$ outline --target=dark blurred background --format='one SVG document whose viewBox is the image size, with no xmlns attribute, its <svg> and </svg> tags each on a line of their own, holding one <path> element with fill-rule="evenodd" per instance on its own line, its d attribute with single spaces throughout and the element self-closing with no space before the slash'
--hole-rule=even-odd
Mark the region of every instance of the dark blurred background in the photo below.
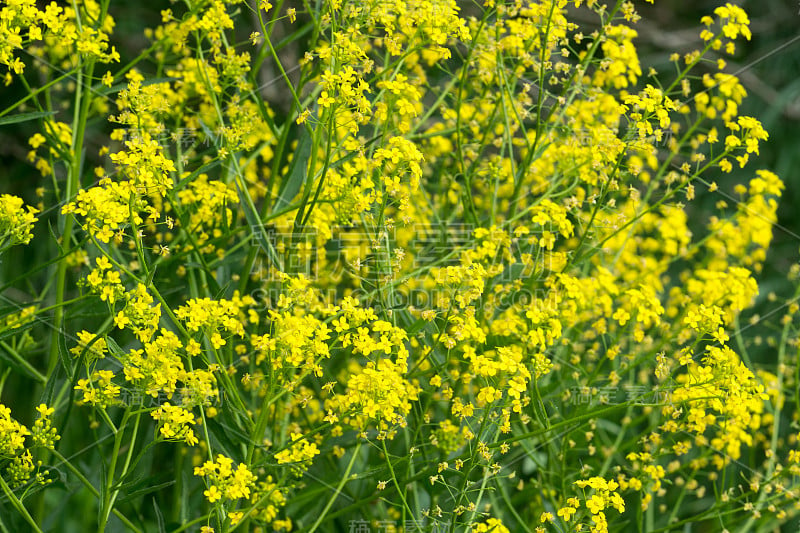
<svg viewBox="0 0 800 533">
<path fill-rule="evenodd" d="M 727 62 L 726 72 L 737 76 L 749 94 L 740 107 L 739 114 L 757 117 L 769 134 L 768 141 L 761 144 L 760 156 L 752 158 L 743 170 L 736 163 L 731 175 L 716 171 L 705 176 L 708 181 L 717 181 L 721 190 L 731 193 L 735 184 L 748 182 L 758 169 L 767 169 L 776 173 L 784 182 L 785 188 L 778 210 L 778 223 L 773 230 L 773 241 L 762 272 L 756 276 L 761 290 L 756 305 L 742 314 L 741 321 L 744 342 L 754 365 L 774 372 L 777 359 L 775 344 L 780 338 L 780 320 L 785 312 L 786 300 L 793 296 L 795 286 L 786 279 L 790 269 L 800 258 L 800 0 L 759 0 L 733 3 L 742 7 L 750 16 L 751 41 L 739 39 L 735 56 L 722 56 Z M 722 2 L 703 0 L 689 2 L 678 0 L 656 0 L 654 5 L 636 3 L 643 18 L 636 26 L 639 36 L 639 52 L 642 65 L 652 66 L 660 72 L 668 72 L 673 68 L 668 61 L 668 55 L 674 51 L 682 54 L 698 48 L 701 16 L 712 13 Z M 698 224 L 706 220 L 719 196 L 714 193 L 702 192 L 698 186 L 698 198 L 689 208 L 698 210 Z"/>
<path fill-rule="evenodd" d="M 744 8 L 750 17 L 751 41 L 739 40 L 735 57 L 722 56 L 728 63 L 726 72 L 737 75 L 749 94 L 740 108 L 740 114 L 757 117 L 769 133 L 769 140 L 761 145 L 760 156 L 752 159 L 745 169 L 738 169 L 738 164 L 729 176 L 720 172 L 715 176 L 708 176 L 709 180 L 715 179 L 727 191 L 735 184 L 745 182 L 753 177 L 755 170 L 763 168 L 772 170 L 783 180 L 786 186 L 779 211 L 779 226 L 774 229 L 774 242 L 761 280 L 775 276 L 785 276 L 792 264 L 797 262 L 800 245 L 800 0 L 761 0 L 756 1 L 734 2 Z M 722 2 L 703 0 L 690 2 L 675 0 L 656 1 L 654 5 L 637 5 L 643 18 L 637 25 L 641 63 L 665 72 L 672 68 L 667 60 L 672 50 L 682 54 L 697 48 L 701 16 L 712 13 Z"/>
</svg>

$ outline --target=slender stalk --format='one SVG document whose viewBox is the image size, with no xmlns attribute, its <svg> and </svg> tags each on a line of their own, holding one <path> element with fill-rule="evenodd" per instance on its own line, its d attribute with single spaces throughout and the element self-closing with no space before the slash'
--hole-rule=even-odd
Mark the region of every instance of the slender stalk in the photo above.
<svg viewBox="0 0 800 533">
<path fill-rule="evenodd" d="M 66 458 L 59 452 L 57 450 L 53 450 L 53 455 L 75 475 L 78 479 L 90 492 L 94 497 L 100 499 L 100 493 L 83 474 L 83 473 L 79 470 Z M 116 509 L 111 510 L 115 516 L 117 516 L 128 529 L 136 533 L 140 533 L 142 531 L 132 523 L 129 519 Z"/>
<path fill-rule="evenodd" d="M 9 487 L 1 475 L 0 477 L 0 486 L 7 497 L 17 511 L 21 514 L 36 533 L 42 533 L 36 522 L 19 499 L 17 497 Z"/>
<path fill-rule="evenodd" d="M 79 63 L 75 93 L 72 144 L 64 197 L 64 201 L 69 201 L 75 196 L 80 186 L 80 176 L 82 168 L 82 152 L 84 144 L 85 130 L 91 99 L 91 90 L 88 86 L 94 70 L 94 60 L 88 60 L 83 68 L 83 60 L 79 58 Z M 63 333 L 64 310 L 63 305 L 66 289 L 67 259 L 71 251 L 72 241 L 72 231 L 75 220 L 73 214 L 67 213 L 64 219 L 64 227 L 61 235 L 60 250 L 62 258 L 57 264 L 55 309 L 53 321 L 54 326 L 50 341 L 50 349 L 47 372 L 47 376 L 51 375 L 59 360 L 58 354 L 59 346 L 57 336 Z"/>
<path fill-rule="evenodd" d="M 350 478 L 350 474 L 357 458 L 359 454 L 362 443 L 359 441 L 354 449 L 352 456 L 344 473 L 341 477 L 332 497 L 329 500 L 317 519 L 312 526 L 308 533 L 313 533 L 317 529 L 324 519 L 330 509 L 341 492 L 343 487 Z"/>
</svg>

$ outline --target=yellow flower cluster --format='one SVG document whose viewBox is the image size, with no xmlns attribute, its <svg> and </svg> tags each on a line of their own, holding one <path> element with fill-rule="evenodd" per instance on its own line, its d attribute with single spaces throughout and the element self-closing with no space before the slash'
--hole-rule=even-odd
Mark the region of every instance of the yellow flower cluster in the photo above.
<svg viewBox="0 0 800 533">
<path fill-rule="evenodd" d="M 109 243 L 118 231 L 121 234 L 130 221 L 139 226 L 144 221 L 138 213 L 146 205 L 135 197 L 131 202 L 131 191 L 121 183 L 113 181 L 109 178 L 100 179 L 99 186 L 79 191 L 74 201 L 67 204 L 62 208 L 62 214 L 75 214 L 85 218 L 84 228 L 94 237 L 103 243 Z"/>
<path fill-rule="evenodd" d="M 22 199 L 12 195 L 4 194 L 0 196 L 0 251 L 8 246 L 19 244 L 28 244 L 33 237 L 32 230 L 34 223 L 38 220 L 35 216 L 38 210 L 29 206 L 24 206 Z"/>
<path fill-rule="evenodd" d="M 679 386 L 672 392 L 672 401 L 685 406 L 685 424 L 678 424 L 681 413 L 673 407 L 667 406 L 662 410 L 664 415 L 673 417 L 663 428 L 675 432 L 687 430 L 696 435 L 695 443 L 709 445 L 711 449 L 722 452 L 713 458 L 718 468 L 741 456 L 743 446 L 753 446 L 753 432 L 760 428 L 764 411 L 764 400 L 768 399 L 764 386 L 731 348 L 724 344 L 720 346 L 709 346 L 699 363 L 693 359 L 687 360 L 687 372 L 676 377 Z M 714 431 L 711 440 L 704 436 L 707 430 Z"/>
<path fill-rule="evenodd" d="M 218 253 L 220 257 L 224 256 L 225 249 L 222 242 L 216 246 L 208 241 L 221 238 L 226 225 L 231 226 L 235 221 L 234 214 L 230 207 L 239 202 L 238 197 L 233 187 L 227 186 L 221 181 L 213 180 L 209 181 L 207 175 L 201 174 L 185 189 L 178 192 L 178 197 L 184 210 L 189 212 L 187 231 L 194 236 L 193 243 L 184 249 L 188 251 L 196 247 L 205 253 Z"/>
<path fill-rule="evenodd" d="M 70 352 L 77 357 L 83 356 L 87 358 L 87 364 L 91 365 L 95 360 L 105 358 L 108 352 L 108 348 L 105 339 L 98 335 L 95 335 L 85 330 L 77 332 L 77 338 L 78 342 L 76 346 L 70 349 Z"/>
<path fill-rule="evenodd" d="M 278 464 L 291 464 L 295 471 L 298 475 L 307 470 L 313 459 L 320 451 L 314 442 L 310 442 L 299 433 L 291 433 L 291 444 L 281 451 L 275 454 L 275 458 Z"/>
<path fill-rule="evenodd" d="M 722 30 L 722 35 L 730 40 L 725 43 L 725 51 L 729 54 L 733 54 L 735 50 L 734 40 L 738 38 L 740 34 L 748 40 L 753 36 L 749 28 L 750 21 L 745 11 L 740 7 L 727 2 L 724 6 L 717 7 L 713 13 L 719 17 L 717 21 Z M 711 41 L 711 46 L 716 50 L 722 46 L 723 42 L 719 35 L 707 29 L 714 24 L 714 19 L 709 16 L 705 16 L 701 21 L 707 28 L 701 32 L 700 37 L 705 41 Z"/>
<path fill-rule="evenodd" d="M 231 300 L 221 299 L 191 299 L 184 305 L 175 310 L 176 317 L 186 322 L 186 326 L 191 333 L 202 330 L 207 334 L 214 348 L 218 349 L 227 344 L 221 332 L 226 332 L 231 335 L 244 336 L 244 309 L 254 304 L 253 298 L 249 296 L 242 297 L 236 292 Z"/>
<path fill-rule="evenodd" d="M 617 512 L 622 513 L 625 511 L 625 502 L 617 491 L 619 484 L 615 481 L 611 480 L 607 481 L 601 477 L 593 477 L 587 480 L 579 480 L 574 482 L 574 485 L 584 489 L 588 487 L 594 491 L 591 495 L 584 494 L 584 503 L 591 515 L 592 524 L 589 530 L 593 533 L 607 533 L 609 530 L 605 510 L 613 507 Z M 570 513 L 569 511 L 558 511 L 563 515 Z"/>
<path fill-rule="evenodd" d="M 208 488 L 204 493 L 209 503 L 219 502 L 223 503 L 240 499 L 249 499 L 257 478 L 248 468 L 245 464 L 241 463 L 234 469 L 232 459 L 220 454 L 215 461 L 207 461 L 201 466 L 195 467 L 193 475 L 206 477 Z"/>
<path fill-rule="evenodd" d="M 106 14 L 103 20 L 99 21 L 101 11 L 99 3 L 93 0 L 85 0 L 72 7 L 63 8 L 55 2 L 51 2 L 41 11 L 34 0 L 14 0 L 5 4 L 0 11 L 0 62 L 16 74 L 23 74 L 25 65 L 20 58 L 14 56 L 15 50 L 23 48 L 23 41 L 28 41 L 28 48 L 36 52 L 42 49 L 33 43 L 42 42 L 60 58 L 68 57 L 71 52 L 102 62 L 119 62 L 119 55 L 114 47 L 109 47 L 108 34 L 113 30 L 114 20 Z M 98 23 L 97 29 L 80 21 L 85 17 Z M 6 84 L 10 83 L 12 79 L 9 72 L 6 76 Z M 23 29 L 27 30 L 26 34 L 22 34 Z"/>
<path fill-rule="evenodd" d="M 472 525 L 470 531 L 477 533 L 510 533 L 509 529 L 503 525 L 502 521 L 496 518 L 490 518 L 483 522 Z"/>
<path fill-rule="evenodd" d="M 154 304 L 154 299 L 143 283 L 138 283 L 135 289 L 126 292 L 121 284 L 116 286 L 116 290 L 124 295 L 125 304 L 123 309 L 117 313 L 114 319 L 115 325 L 120 329 L 129 328 L 140 342 L 148 342 L 157 330 L 161 316 L 161 303 Z"/>
<path fill-rule="evenodd" d="M 4 405 L 0 403 L 0 460 L 8 460 L 5 472 L 8 476 L 12 487 L 23 485 L 30 480 L 31 476 L 36 469 L 42 465 L 41 461 L 34 463 L 30 448 L 42 448 L 52 450 L 60 437 L 52 424 L 50 417 L 54 412 L 53 408 L 43 404 L 37 406 L 38 417 L 30 430 L 12 418 L 10 409 Z M 36 483 L 45 484 L 49 481 L 42 472 L 36 474 L 35 479 Z M 26 447 L 25 440 L 27 436 L 31 437 L 31 447 Z"/>
<path fill-rule="evenodd" d="M 39 415 L 31 429 L 31 436 L 33 445 L 53 450 L 56 442 L 61 438 L 57 433 L 56 428 L 52 427 L 52 422 L 50 417 L 55 411 L 55 409 L 44 404 L 40 404 L 36 409 Z"/>
<path fill-rule="evenodd" d="M 390 520 L 416 516 L 451 530 L 508 532 L 533 523 L 537 533 L 562 526 L 599 533 L 631 526 L 623 493 L 643 509 L 658 530 L 689 519 L 685 510 L 663 513 L 690 490 L 722 518 L 742 503 L 727 498 L 733 461 L 760 460 L 750 514 L 796 498 L 800 457 L 785 408 L 800 401 L 792 362 L 800 305 L 790 300 L 779 337 L 743 336 L 740 319 L 755 303 L 784 185 L 774 173 L 760 169 L 707 212 L 696 198 L 726 191 L 711 179 L 747 165 L 769 137 L 759 120 L 739 114 L 747 92 L 738 78 L 707 55 L 751 36 L 747 14 L 729 3 L 702 20 L 701 49 L 671 58 L 677 70 L 671 83 L 645 72 L 636 47 L 638 14 L 632 2 L 488 0 L 468 5 L 451 0 L 380 0 L 285 3 L 197 0 L 163 10 L 159 27 L 144 30 L 150 46 L 120 70 L 95 70 L 96 63 L 116 61 L 108 2 L 77 0 L 68 7 L 13 0 L 0 7 L 0 60 L 11 79 L 38 95 L 40 131 L 28 137 L 28 162 L 56 187 L 38 189 L 39 210 L 10 195 L 0 195 L 0 246 L 31 242 L 36 214 L 55 199 L 59 256 L 37 299 L 2 316 L 4 360 L 54 393 L 63 366 L 80 406 L 71 416 L 89 416 L 97 448 L 115 453 L 97 493 L 100 531 L 113 513 L 129 528 L 127 496 L 150 444 L 170 442 L 179 458 L 192 446 L 190 459 L 170 466 L 195 514 L 180 527 L 324 530 L 357 513 Z M 25 438 L 47 458 L 58 456 L 52 409 L 43 404 L 29 430 L 0 405 L 0 458 L 13 485 L 25 483 L 37 468 Z M 58 80 L 42 65 L 44 88 L 24 68 L 22 51 L 75 76 L 80 83 Z M 38 333 L 52 312 L 54 324 L 46 375 L 39 371 Z M 753 348 L 780 352 L 777 368 L 755 370 Z M 97 117 L 109 119 L 111 132 L 98 154 L 81 150 L 99 138 Z M 67 94 L 72 124 L 43 118 Z M 59 336 L 65 327 L 75 334 L 65 358 Z M 318 478 L 336 487 L 321 501 Z M 78 476 L 90 490 L 97 476 Z M 83 467 L 70 462 L 69 477 Z"/>
<path fill-rule="evenodd" d="M 177 336 L 169 331 L 161 330 L 159 335 L 150 342 L 144 343 L 144 348 L 131 350 L 123 360 L 125 379 L 136 385 L 147 394 L 156 398 L 163 391 L 170 399 L 177 389 L 177 383 L 184 378 L 185 374 L 182 357 L 179 352 L 182 344 Z"/>
<path fill-rule="evenodd" d="M 98 370 L 92 372 L 88 378 L 79 379 L 74 388 L 76 390 L 82 392 L 82 397 L 77 401 L 78 405 L 88 404 L 103 409 L 121 402 L 119 398 L 121 390 L 120 386 L 113 383 L 114 373 L 109 370 Z"/>
<path fill-rule="evenodd" d="M 161 435 L 165 440 L 178 441 L 182 441 L 192 447 L 199 442 L 191 426 L 194 422 L 194 417 L 191 412 L 179 406 L 173 406 L 166 402 L 157 409 L 151 412 L 151 416 L 159 422 L 159 431 Z"/>
<path fill-rule="evenodd" d="M 30 434 L 28 429 L 11 418 L 11 412 L 9 408 L 0 404 L 0 454 L 6 457 L 16 456 L 24 447 L 25 437 Z"/>
<path fill-rule="evenodd" d="M 378 419 L 381 428 L 397 425 L 405 425 L 405 417 L 411 409 L 411 402 L 418 398 L 418 387 L 408 382 L 404 377 L 407 367 L 404 361 L 394 362 L 388 359 L 381 359 L 376 363 L 370 362 L 363 368 L 354 370 L 347 382 L 347 391 L 326 402 L 327 407 L 346 415 L 345 421 L 349 421 L 355 427 L 365 427 L 370 419 Z"/>
</svg>

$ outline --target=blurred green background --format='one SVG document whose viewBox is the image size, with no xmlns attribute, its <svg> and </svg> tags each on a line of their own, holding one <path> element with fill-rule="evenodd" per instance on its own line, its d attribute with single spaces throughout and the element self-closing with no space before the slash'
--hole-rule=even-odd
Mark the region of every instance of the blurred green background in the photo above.
<svg viewBox="0 0 800 533">
<path fill-rule="evenodd" d="M 698 183 L 697 199 L 690 204 L 690 220 L 700 232 L 718 200 L 726 199 L 733 208 L 734 185 L 750 181 L 759 169 L 772 170 L 784 181 L 785 188 L 778 212 L 778 223 L 773 229 L 773 241 L 762 272 L 756 276 L 761 291 L 756 304 L 743 312 L 740 322 L 745 345 L 754 366 L 775 372 L 777 358 L 775 346 L 780 334 L 780 320 L 796 286 L 786 279 L 792 266 L 800 261 L 800 0 L 762 0 L 731 3 L 741 6 L 750 16 L 751 41 L 739 39 L 735 56 L 709 53 L 709 59 L 723 58 L 727 62 L 726 73 L 737 75 L 747 94 L 738 114 L 757 117 L 769 134 L 769 141 L 760 143 L 760 156 L 753 157 L 743 170 L 735 163 L 733 172 L 726 174 L 717 169 L 706 173 L 705 180 L 718 182 L 721 192 L 709 193 Z M 655 1 L 653 5 L 637 2 L 636 7 L 643 19 L 634 26 L 639 33 L 638 48 L 643 70 L 651 66 L 661 73 L 675 72 L 668 56 L 675 51 L 681 55 L 699 48 L 700 18 L 726 2 L 703 0 L 689 2 L 678 0 Z M 694 73 L 701 77 L 704 72 L 715 73 L 714 65 L 702 66 Z"/>
<path fill-rule="evenodd" d="M 752 39 L 748 42 L 740 39 L 735 57 L 724 57 L 728 64 L 726 72 L 737 75 L 749 94 L 740 109 L 740 114 L 757 117 L 770 135 L 768 142 L 761 144 L 761 154 L 741 171 L 736 164 L 731 175 L 719 174 L 708 179 L 718 178 L 719 185 L 727 190 L 752 178 L 756 169 L 769 169 L 779 175 L 786 185 L 779 212 L 779 226 L 774 229 L 774 243 L 762 279 L 774 276 L 784 277 L 792 264 L 797 262 L 800 245 L 800 0 L 735 2 L 749 14 Z M 669 70 L 668 55 L 673 51 L 683 54 L 697 48 L 701 16 L 712 13 L 721 2 L 702 0 L 690 2 L 676 0 L 656 1 L 653 5 L 637 5 L 643 18 L 638 24 L 641 63 L 663 71 Z"/>
</svg>

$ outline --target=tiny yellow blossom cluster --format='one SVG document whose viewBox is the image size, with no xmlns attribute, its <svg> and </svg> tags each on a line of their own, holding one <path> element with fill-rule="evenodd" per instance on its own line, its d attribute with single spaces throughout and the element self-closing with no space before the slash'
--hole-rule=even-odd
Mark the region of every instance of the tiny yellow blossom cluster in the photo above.
<svg viewBox="0 0 800 533">
<path fill-rule="evenodd" d="M 28 206 L 24 206 L 22 199 L 12 195 L 4 194 L 0 196 L 0 251 L 8 246 L 19 244 L 28 244 L 33 237 L 32 228 L 37 219 L 34 215 L 38 212 L 35 208 Z"/>
<path fill-rule="evenodd" d="M 52 425 L 51 416 L 54 412 L 54 408 L 41 403 L 36 409 L 38 416 L 33 426 L 29 429 L 12 418 L 10 409 L 4 405 L 0 403 L 0 459 L 6 464 L 3 472 L 8 478 L 12 487 L 18 487 L 28 482 L 35 471 L 42 465 L 41 461 L 34 463 L 31 448 L 42 448 L 52 450 L 60 437 Z M 40 472 L 35 475 L 36 483 L 45 484 L 50 481 L 44 473 Z M 25 437 L 31 437 L 30 447 L 26 447 Z"/>
<path fill-rule="evenodd" d="M 193 475 L 206 477 L 208 489 L 203 492 L 210 504 L 220 501 L 223 503 L 240 499 L 249 499 L 257 478 L 248 468 L 245 464 L 241 463 L 234 469 L 232 460 L 224 455 L 218 455 L 216 461 L 207 461 L 201 466 L 195 467 Z"/>
<path fill-rule="evenodd" d="M 717 51 L 734 54 L 737 41 L 754 37 L 744 10 L 728 2 L 703 19 L 697 50 L 671 56 L 675 74 L 661 76 L 639 56 L 640 18 L 632 1 L 541 0 L 386 0 L 297 2 L 202 0 L 170 5 L 140 37 L 117 40 L 115 20 L 130 7 L 98 0 L 41 3 L 13 0 L 0 7 L 0 60 L 7 82 L 27 96 L 2 111 L 1 126 L 24 122 L 23 163 L 36 171 L 36 209 L 11 194 L 0 194 L 0 253 L 18 243 L 48 267 L 8 278 L 0 321 L 3 395 L 41 386 L 44 400 L 26 427 L 0 404 L 0 467 L 5 497 L 29 526 L 41 518 L 18 489 L 46 468 L 56 468 L 96 496 L 98 532 L 117 521 L 134 530 L 161 527 L 161 498 L 182 502 L 169 521 L 204 531 L 330 531 L 350 520 L 350 529 L 415 518 L 420 529 L 484 532 L 571 530 L 598 533 L 629 529 L 638 521 L 659 530 L 693 522 L 696 507 L 746 530 L 775 529 L 796 516 L 800 466 L 796 350 L 800 333 L 800 290 L 791 298 L 761 290 L 784 184 L 772 171 L 748 167 L 770 137 L 757 118 L 741 114 L 748 91 Z M 47 248 L 36 218 L 48 215 L 54 242 Z M 52 422 L 66 401 L 67 430 L 61 439 Z M 752 316 L 786 297 L 782 316 Z M 745 184 L 729 185 L 735 165 L 749 173 Z M 2 256 L 3 280 L 22 267 Z M 123 67 L 111 42 L 125 42 Z M 172 448 L 175 461 L 151 461 Z M 800 267 L 793 266 L 788 281 L 797 286 Z M 81 416 L 91 431 L 72 430 Z"/>
<path fill-rule="evenodd" d="M 190 411 L 178 406 L 173 406 L 166 402 L 150 414 L 159 424 L 159 433 L 165 440 L 182 441 L 191 446 L 197 444 L 198 440 L 191 426 L 194 422 L 194 417 Z"/>
</svg>

